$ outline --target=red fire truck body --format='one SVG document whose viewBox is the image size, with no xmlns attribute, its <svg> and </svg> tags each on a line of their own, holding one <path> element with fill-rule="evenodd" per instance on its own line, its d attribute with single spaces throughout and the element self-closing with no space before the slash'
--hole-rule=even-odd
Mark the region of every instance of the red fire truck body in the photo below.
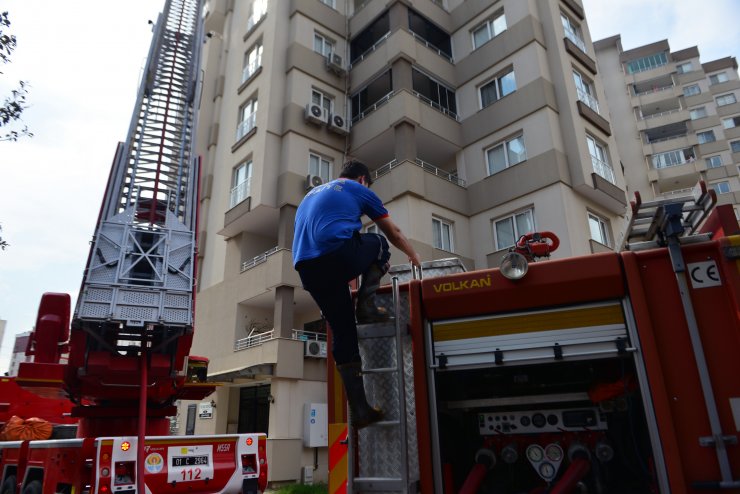
<svg viewBox="0 0 740 494">
<path fill-rule="evenodd" d="M 731 208 L 717 208 L 705 224 L 715 235 L 659 246 L 532 263 L 522 279 L 507 279 L 500 268 L 440 275 L 399 284 L 401 344 L 405 371 L 405 412 L 401 412 L 402 436 L 395 431 L 396 397 L 377 369 L 365 375 L 368 400 L 386 410 L 389 422 L 350 432 L 349 455 L 343 443 L 347 423 L 339 381 L 330 375 L 330 493 L 396 492 L 434 494 L 576 492 L 635 493 L 739 492 L 740 482 L 740 230 Z M 382 328 L 360 328 L 360 342 L 365 368 L 372 361 Z"/>
</svg>

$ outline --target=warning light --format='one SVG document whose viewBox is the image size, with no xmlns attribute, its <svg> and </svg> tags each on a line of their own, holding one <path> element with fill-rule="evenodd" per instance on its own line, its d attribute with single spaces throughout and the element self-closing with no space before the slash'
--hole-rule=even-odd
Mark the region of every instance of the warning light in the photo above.
<svg viewBox="0 0 740 494">
<path fill-rule="evenodd" d="M 250 437 L 246 439 L 246 442 L 247 446 L 251 446 L 253 443 L 253 439 Z"/>
<path fill-rule="evenodd" d="M 123 441 L 125 442 L 122 442 L 120 447 L 122 451 L 127 451 L 129 450 L 131 446 L 129 442 L 127 441 Z"/>
</svg>

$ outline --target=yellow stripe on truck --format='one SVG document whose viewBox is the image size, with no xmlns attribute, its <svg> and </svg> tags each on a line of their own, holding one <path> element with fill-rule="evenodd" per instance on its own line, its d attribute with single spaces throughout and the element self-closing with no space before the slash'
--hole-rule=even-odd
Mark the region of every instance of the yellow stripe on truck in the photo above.
<svg viewBox="0 0 740 494">
<path fill-rule="evenodd" d="M 436 342 L 536 332 L 618 324 L 625 324 L 621 306 L 617 304 L 611 305 L 561 310 L 510 316 L 496 316 L 472 320 L 438 323 L 433 323 L 433 340 Z"/>
</svg>

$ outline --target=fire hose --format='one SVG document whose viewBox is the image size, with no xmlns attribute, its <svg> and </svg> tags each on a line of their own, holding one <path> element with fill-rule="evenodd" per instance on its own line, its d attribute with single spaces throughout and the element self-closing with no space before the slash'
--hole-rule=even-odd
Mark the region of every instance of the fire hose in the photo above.
<svg viewBox="0 0 740 494">
<path fill-rule="evenodd" d="M 488 449 L 480 449 L 476 454 L 476 463 L 470 471 L 458 494 L 475 494 L 488 473 L 496 464 L 496 458 L 494 453 Z"/>
</svg>

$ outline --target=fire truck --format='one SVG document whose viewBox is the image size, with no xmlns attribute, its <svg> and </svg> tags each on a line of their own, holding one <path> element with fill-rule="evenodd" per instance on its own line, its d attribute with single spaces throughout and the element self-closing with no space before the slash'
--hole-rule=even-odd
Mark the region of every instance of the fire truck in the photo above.
<svg viewBox="0 0 740 494">
<path fill-rule="evenodd" d="M 546 257 L 558 244 L 556 235 L 546 232 L 523 235 L 497 268 L 466 272 L 457 259 L 427 262 L 413 277 L 408 266 L 391 268 L 392 285 L 381 287 L 383 304 L 397 316 L 390 322 L 358 327 L 367 400 L 385 410 L 385 420 L 359 430 L 348 429 L 341 383 L 336 372 L 329 375 L 329 493 L 513 494 L 518 493 L 667 493 L 740 492 L 740 229 L 731 206 L 714 206 L 717 196 L 701 182 L 690 196 L 644 203 L 636 193 L 624 244 L 618 251 L 551 260 Z"/>
<path fill-rule="evenodd" d="M 4 391 L 15 385 L 35 393 L 63 408 L 51 412 L 70 417 L 77 423 L 76 438 L 0 442 L 0 490 L 1 494 L 156 493 L 257 493 L 265 490 L 267 481 L 265 434 L 239 434 L 212 436 L 168 436 L 171 416 L 176 415 L 176 400 L 201 400 L 214 391 L 216 384 L 205 381 L 207 360 L 189 356 L 194 328 L 199 162 L 193 151 L 199 93 L 200 55 L 203 42 L 202 0 L 167 0 L 156 24 L 126 141 L 116 149 L 74 313 L 69 294 L 44 293 L 26 354 L 34 361 L 21 364 L 14 383 L 4 383 Z M 13 396 L 5 412 L 19 409 L 20 392 Z"/>
</svg>

